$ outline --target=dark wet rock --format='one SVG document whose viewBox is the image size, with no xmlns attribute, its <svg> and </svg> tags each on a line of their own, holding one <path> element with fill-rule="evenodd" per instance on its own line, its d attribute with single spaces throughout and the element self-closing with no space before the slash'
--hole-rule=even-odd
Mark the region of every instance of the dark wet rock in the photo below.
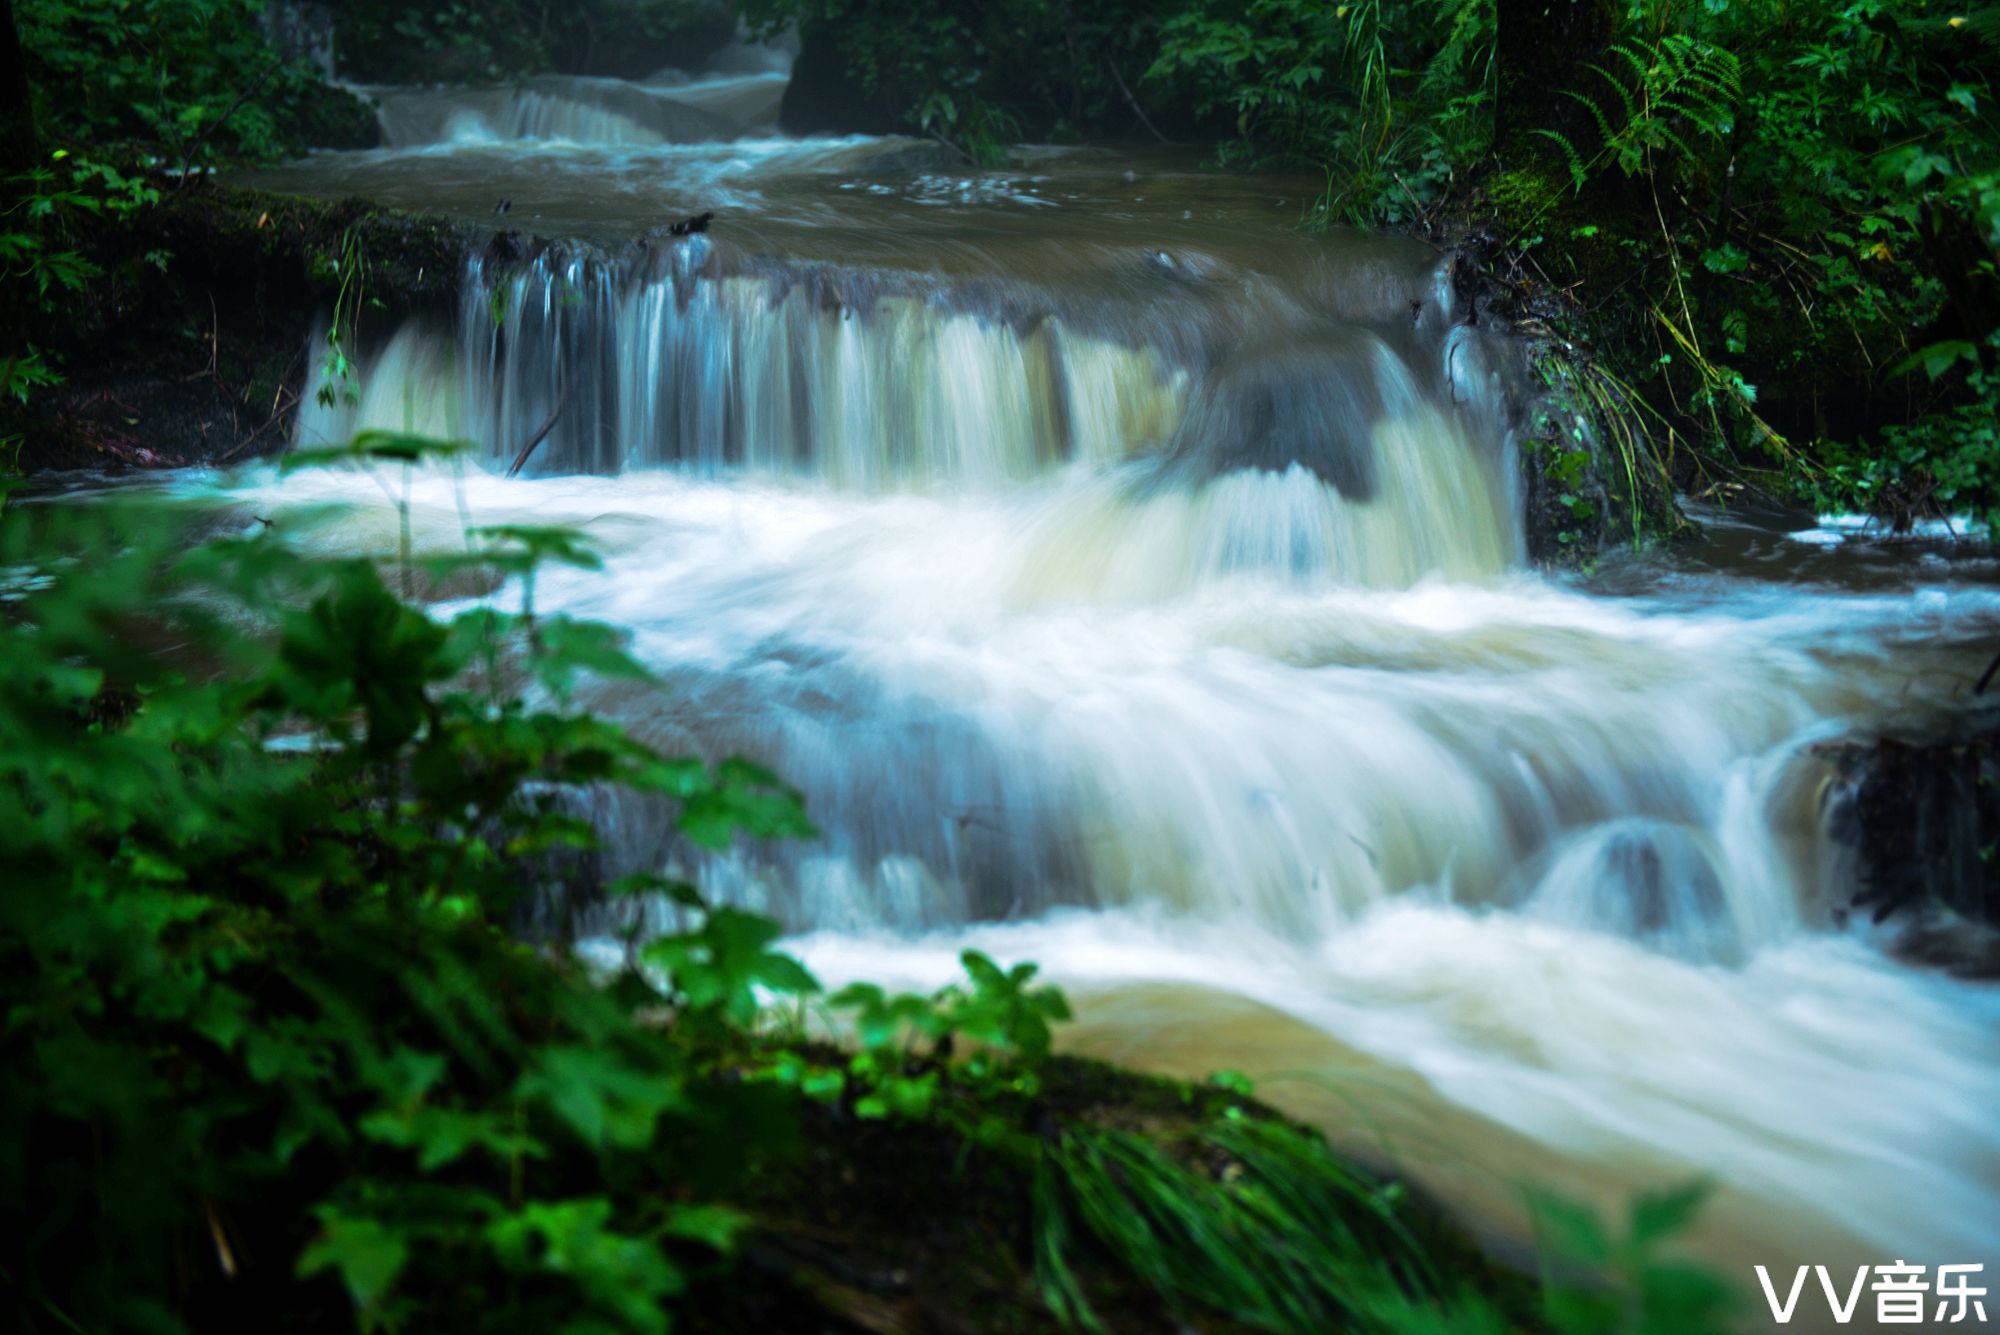
<svg viewBox="0 0 2000 1335">
<path fill-rule="evenodd" d="M 1535 886 L 1534 897 L 1524 906 L 1533 916 L 1626 939 L 1663 954 L 1704 963 L 1741 964 L 1746 954 L 1706 837 L 1690 827 L 1655 819 L 1628 818 L 1609 821 L 1569 837 L 1524 884 Z"/>
<path fill-rule="evenodd" d="M 1449 222 L 1431 239 L 1447 253 L 1453 310 L 1464 324 L 1520 338 L 1523 352 L 1511 432 L 1519 451 L 1528 555 L 1537 565 L 1589 568 L 1606 549 L 1687 538 L 1698 532 L 1679 510 L 1673 480 L 1656 464 L 1643 438 L 1648 425 L 1636 408 L 1618 409 L 1626 390 L 1599 365 L 1596 353 L 1581 336 L 1586 323 L 1576 296 L 1521 268 L 1521 257 L 1487 218 L 1476 217 Z"/>
<path fill-rule="evenodd" d="M 955 149 L 943 145 L 912 140 L 897 144 L 880 152 L 856 161 L 851 168 L 853 176 L 864 178 L 958 171 L 965 167 L 965 157 Z"/>
<path fill-rule="evenodd" d="M 370 150 L 382 144 L 382 134 L 375 103 L 339 84 L 321 84 L 312 86 L 300 94 L 301 101 L 296 113 L 296 132 L 300 148 L 346 150 Z"/>
<path fill-rule="evenodd" d="M 1219 364 L 1198 389 L 1167 453 L 1168 467 L 1178 480 L 1204 481 L 1232 471 L 1250 469 L 1281 473 L 1296 465 L 1310 471 L 1353 501 L 1371 500 L 1378 487 L 1372 430 L 1385 411 L 1371 363 L 1383 350 L 1379 339 L 1362 330 L 1331 329 L 1295 334 L 1241 348 Z"/>
<path fill-rule="evenodd" d="M 689 70 L 700 68 L 736 36 L 736 19 L 730 7 L 714 0 L 666 6 L 647 0 L 575 0 L 541 26 L 491 21 L 491 15 L 452 14 L 441 6 L 430 13 L 402 13 L 397 5 L 343 3 L 332 6 L 332 50 L 343 78 L 365 83 L 482 83 L 501 75 L 546 72 L 638 80 L 666 68 Z"/>
<path fill-rule="evenodd" d="M 1910 963 L 1947 972 L 1959 977 L 1987 981 L 2000 981 L 2000 928 L 1990 923 L 1968 919 L 1947 910 L 1934 908 L 1911 914 L 1890 939 L 1889 947 L 1896 956 Z"/>
<path fill-rule="evenodd" d="M 800 49 L 779 112 L 779 127 L 788 134 L 891 134 L 903 128 L 900 119 L 870 95 L 850 71 L 831 31 L 815 26 L 802 34 Z"/>
<path fill-rule="evenodd" d="M 1626 935 L 1672 953 L 1707 960 L 1740 960 L 1742 952 L 1729 916 L 1721 882 L 1709 857 L 1684 830 L 1662 827 L 1618 832 L 1599 852 L 1596 909 L 1601 920 Z"/>
<path fill-rule="evenodd" d="M 723 4 L 679 5 L 674 23 L 663 26 L 657 17 L 662 7 L 642 0 L 602 0 L 592 7 L 595 20 L 586 26 L 583 39 L 553 53 L 558 71 L 637 80 L 664 68 L 697 69 L 734 37 L 736 26 L 732 8 Z"/>
<path fill-rule="evenodd" d="M 1834 773 L 1827 800 L 1830 832 L 1852 852 L 1856 875 L 1847 910 L 1894 923 L 1914 957 L 1980 973 L 2000 973 L 2000 817 L 2000 710 L 1988 707 L 1951 730 L 1936 730 L 1915 738 L 1884 737 L 1841 742 L 1816 748 Z"/>
</svg>

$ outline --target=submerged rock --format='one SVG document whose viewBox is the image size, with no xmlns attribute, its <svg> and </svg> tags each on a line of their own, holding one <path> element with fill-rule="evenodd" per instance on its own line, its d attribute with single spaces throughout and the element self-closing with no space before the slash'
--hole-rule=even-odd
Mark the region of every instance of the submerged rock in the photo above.
<svg viewBox="0 0 2000 1335">
<path fill-rule="evenodd" d="M 1378 488 L 1372 429 L 1384 413 L 1383 398 L 1372 371 L 1381 340 L 1363 330 L 1331 328 L 1248 345 L 1223 360 L 1197 392 L 1168 450 L 1169 469 L 1182 481 L 1202 482 L 1242 468 L 1282 473 L 1294 465 L 1303 467 L 1353 501 L 1370 501 Z"/>
<path fill-rule="evenodd" d="M 1656 820 L 1628 819 L 1609 822 L 1577 834 L 1555 857 L 1529 910 L 1539 917 L 1622 937 L 1663 953 L 1700 962 L 1739 964 L 1746 954 L 1707 841 L 1694 829 Z"/>
</svg>

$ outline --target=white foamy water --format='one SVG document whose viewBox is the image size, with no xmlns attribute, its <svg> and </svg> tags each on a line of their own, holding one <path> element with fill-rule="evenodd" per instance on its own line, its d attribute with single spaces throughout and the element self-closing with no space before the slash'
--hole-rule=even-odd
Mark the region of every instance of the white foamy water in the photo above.
<svg viewBox="0 0 2000 1335">
<path fill-rule="evenodd" d="M 588 701 L 668 753 L 753 756 L 801 789 L 819 838 L 709 857 L 680 843 L 659 804 L 610 797 L 598 808 L 610 872 L 674 869 L 783 920 L 822 977 L 937 987 L 966 946 L 1037 961 L 1081 1003 L 1072 1048 L 1191 1077 L 1230 1067 L 1355 1151 L 1399 1163 L 1504 1248 L 1523 1234 L 1522 1188 L 1549 1185 L 1620 1215 L 1634 1192 L 1708 1175 L 1719 1188 L 1694 1240 L 1755 1298 L 1749 1265 L 2000 1262 L 2000 991 L 1903 966 L 1841 920 L 1854 872 L 1828 826 L 1838 781 L 1813 744 L 1941 710 L 1985 664 L 2000 597 L 1943 562 L 1863 569 L 1875 593 L 1648 567 L 1614 597 L 1527 572 L 1516 479 L 1522 399 L 1513 345 L 1464 318 L 1449 263 L 1414 242 L 1274 231 L 1297 210 L 1275 183 L 1057 154 L 1010 172 L 945 172 L 890 141 L 732 139 L 703 118 L 758 105 L 754 80 L 707 90 L 582 86 L 411 97 L 405 148 L 271 173 L 282 188 L 349 190 L 484 217 L 495 192 L 596 242 L 468 263 L 463 304 L 360 349 L 355 401 L 303 413 L 300 439 L 335 442 L 368 427 L 472 438 L 484 466 L 409 479 L 418 546 L 457 546 L 461 523 L 572 523 L 603 547 L 605 572 L 546 571 L 537 606 L 619 625 L 659 682 L 596 689 Z M 255 473 L 224 488 L 302 544 L 392 553 L 398 522 L 373 481 L 353 475 Z M 1731 516 L 1717 528 L 1747 567 L 1801 560 L 1831 579 L 1839 556 Z M 639 233 L 719 201 L 742 209 L 705 238 L 632 244 Z M 495 476 L 548 424 L 521 481 Z"/>
<path fill-rule="evenodd" d="M 1037 961 L 1083 1001 L 1078 1047 L 1188 1075 L 1233 1066 L 1358 1149 L 1392 1156 L 1503 1234 L 1517 1225 L 1518 1183 L 1545 1179 L 1616 1209 L 1632 1190 L 1708 1173 L 1723 1186 L 1701 1240 L 1733 1261 L 1965 1260 L 2000 1251 L 2000 1001 L 1993 989 L 1914 972 L 1829 924 L 1818 770 L 1802 748 L 1921 690 L 1933 663 L 1882 646 L 1991 625 L 2000 595 L 1950 586 L 1866 596 L 1718 584 L 1671 597 L 1606 600 L 1509 572 L 1370 590 L 1278 556 L 1216 565 L 1186 497 L 1118 493 L 1103 470 L 1077 465 L 1030 486 L 950 495 L 840 493 L 805 482 L 649 474 L 514 482 L 425 476 L 414 484 L 419 535 L 449 541 L 463 501 L 477 521 L 575 522 L 606 546 L 608 571 L 545 576 L 541 605 L 624 625 L 665 685 L 599 701 L 667 748 L 756 754 L 800 785 L 825 837 L 796 848 L 748 850 L 702 871 L 717 892 L 780 914 L 825 978 L 941 984 L 964 945 Z M 311 540 L 386 549 L 394 524 L 370 482 L 305 475 L 252 488 L 260 514 L 335 497 L 361 507 Z M 621 866 L 688 859 L 643 809 L 607 812 Z"/>
</svg>

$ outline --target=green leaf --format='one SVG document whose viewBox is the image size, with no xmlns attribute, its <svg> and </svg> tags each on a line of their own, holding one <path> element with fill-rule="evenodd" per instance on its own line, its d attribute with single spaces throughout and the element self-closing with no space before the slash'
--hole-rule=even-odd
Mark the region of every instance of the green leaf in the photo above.
<svg viewBox="0 0 2000 1335">
<path fill-rule="evenodd" d="M 416 434 L 381 430 L 369 430 L 358 433 L 347 445 L 291 450 L 279 460 L 280 472 L 284 475 L 305 468 L 376 461 L 409 463 L 446 458 L 475 451 L 473 444 L 465 440 L 446 441 Z M 346 359 L 336 353 L 333 373 L 338 377 L 346 375 Z"/>
<path fill-rule="evenodd" d="M 587 671 L 603 677 L 645 681 L 653 680 L 649 671 L 626 653 L 623 647 L 624 634 L 600 623 L 573 620 L 565 617 L 549 617 L 536 623 L 535 645 L 539 648 L 534 661 L 538 677 L 560 697 L 568 697 L 579 674 Z"/>
<path fill-rule="evenodd" d="M 297 1262 L 295 1273 L 303 1279 L 330 1268 L 337 1270 L 357 1307 L 368 1312 L 389 1291 L 409 1260 L 409 1246 L 402 1236 L 375 1219 L 362 1216 L 349 1216 L 332 1209 L 321 1210 L 322 1232 L 318 1239 L 308 1246 Z"/>
<path fill-rule="evenodd" d="M 1701 257 L 1703 265 L 1712 272 L 1722 274 L 1739 272 L 1748 267 L 1749 259 L 1746 253 L 1734 244 L 1726 243 L 1722 246 L 1704 251 Z"/>
<path fill-rule="evenodd" d="M 658 894 L 683 907 L 698 910 L 706 910 L 708 905 L 698 888 L 685 881 L 652 873 L 632 873 L 609 882 L 605 887 L 605 894 L 614 897 L 626 897 L 649 894 Z"/>
<path fill-rule="evenodd" d="M 1211 1074 L 1208 1078 L 1208 1083 L 1220 1089 L 1246 1097 L 1254 1095 L 1254 1083 L 1243 1073 L 1233 1070 L 1223 1070 Z"/>
<path fill-rule="evenodd" d="M 737 1240 L 752 1227 L 752 1219 L 738 1211 L 718 1205 L 675 1205 L 666 1218 L 664 1230 L 669 1236 L 702 1243 L 725 1255 L 734 1250 Z"/>
<path fill-rule="evenodd" d="M 546 1104 L 588 1145 L 598 1149 L 608 1145 L 631 1149 L 642 1148 L 651 1142 L 660 1116 L 686 1106 L 679 1082 L 663 1072 L 633 1066 L 617 1052 L 572 1047 L 543 1048 L 534 1068 L 519 1081 L 517 1096 Z"/>
<path fill-rule="evenodd" d="M 784 995 L 804 995 L 819 991 L 819 983 L 796 959 L 766 948 L 783 933 L 780 925 L 768 918 L 726 907 L 712 911 L 698 931 L 661 938 L 645 947 L 641 958 L 666 971 L 691 1012 L 713 1012 L 737 1025 L 749 1024 L 760 1009 L 755 991 L 759 986 Z"/>
<path fill-rule="evenodd" d="M 1961 359 L 1977 366 L 1980 360 L 1978 348 L 1970 342 L 1962 340 L 1947 340 L 1927 345 L 1891 368 L 1888 373 L 1892 377 L 1906 374 L 1921 365 L 1930 380 L 1934 381 L 1950 371 Z"/>
<path fill-rule="evenodd" d="M 578 530 L 564 526 L 498 525 L 471 528 L 470 534 L 502 549 L 513 547 L 525 553 L 532 565 L 553 562 L 595 572 L 603 568 L 603 560 L 590 544 L 591 540 Z"/>
<path fill-rule="evenodd" d="M 1611 1261 L 1612 1249 L 1608 1234 L 1594 1212 L 1577 1202 L 1553 1193 L 1534 1191 L 1529 1194 L 1528 1203 L 1538 1238 L 1558 1257 L 1593 1265 L 1601 1265 Z"/>
<path fill-rule="evenodd" d="M 1711 1184 L 1697 1179 L 1677 1188 L 1642 1195 L 1633 1203 L 1630 1230 L 1633 1244 L 1642 1249 L 1686 1230 L 1711 1193 Z"/>
</svg>

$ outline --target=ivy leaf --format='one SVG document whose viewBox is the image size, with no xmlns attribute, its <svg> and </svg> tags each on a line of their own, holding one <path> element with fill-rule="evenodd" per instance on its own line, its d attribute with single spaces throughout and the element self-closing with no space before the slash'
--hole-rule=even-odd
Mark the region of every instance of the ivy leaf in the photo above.
<svg viewBox="0 0 2000 1335">
<path fill-rule="evenodd" d="M 1928 345 L 1892 367 L 1888 374 L 1892 376 L 1904 375 L 1921 365 L 1930 380 L 1935 381 L 1950 371 L 1959 360 L 1963 359 L 1976 366 L 1979 361 L 1978 349 L 1971 342 L 1960 340 L 1949 340 Z"/>
<path fill-rule="evenodd" d="M 665 1072 L 642 1069 L 622 1059 L 618 1052 L 571 1047 L 545 1048 L 533 1070 L 523 1076 L 516 1090 L 519 1097 L 544 1103 L 574 1130 L 582 1141 L 599 1149 L 607 1144 L 630 1149 L 642 1148 L 651 1142 L 660 1115 L 685 1106 L 679 1082 Z"/>
<path fill-rule="evenodd" d="M 368 1312 L 389 1290 L 408 1261 L 409 1249 L 405 1239 L 375 1219 L 362 1216 L 350 1216 L 330 1209 L 321 1211 L 322 1235 L 301 1254 L 294 1272 L 304 1279 L 329 1268 L 337 1269 L 357 1307 Z"/>
</svg>

